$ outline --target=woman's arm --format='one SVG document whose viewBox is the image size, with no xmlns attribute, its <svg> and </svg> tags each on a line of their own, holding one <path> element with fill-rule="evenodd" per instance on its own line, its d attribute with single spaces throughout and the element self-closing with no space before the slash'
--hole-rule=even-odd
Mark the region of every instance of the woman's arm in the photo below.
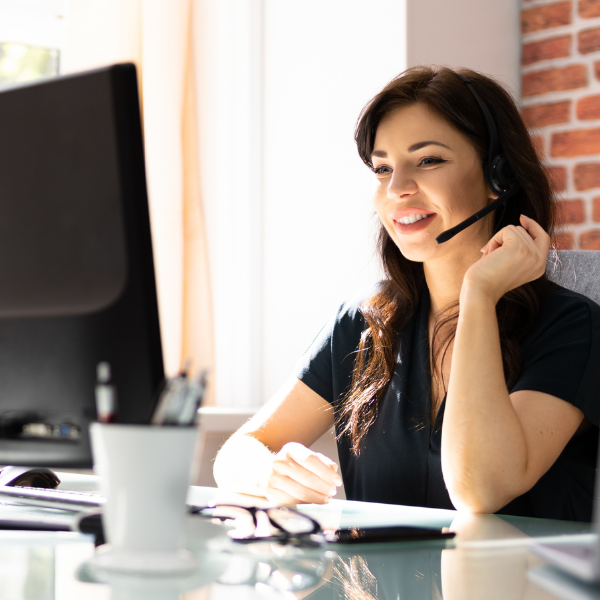
<svg viewBox="0 0 600 600">
<path fill-rule="evenodd" d="M 332 406 L 302 382 L 294 377 L 247 423 L 226 442 L 218 453 L 214 467 L 214 475 L 219 487 L 238 492 L 264 496 L 278 504 L 286 504 L 302 502 L 325 503 L 336 493 L 336 487 L 343 483 L 337 472 L 338 466 L 325 456 L 311 451 L 307 448 L 330 429 L 334 421 Z"/>
<path fill-rule="evenodd" d="M 583 413 L 568 402 L 541 392 L 521 391 L 509 395 L 505 382 L 495 306 L 504 293 L 538 277 L 543 273 L 549 242 L 548 236 L 538 224 L 523 216 L 521 222 L 526 229 L 513 227 L 503 229 L 484 247 L 484 256 L 466 273 L 461 291 L 459 320 L 454 344 L 442 435 L 442 469 L 452 502 L 458 508 L 480 513 L 491 513 L 497 511 L 513 499 L 529 490 L 556 460 L 582 421 Z"/>
</svg>

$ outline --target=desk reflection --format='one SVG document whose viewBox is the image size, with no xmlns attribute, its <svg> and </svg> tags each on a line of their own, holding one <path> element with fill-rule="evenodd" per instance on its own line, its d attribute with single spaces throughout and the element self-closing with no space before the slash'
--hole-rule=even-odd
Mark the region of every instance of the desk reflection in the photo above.
<svg viewBox="0 0 600 600">
<path fill-rule="evenodd" d="M 443 550 L 441 560 L 442 582 L 442 592 L 444 600 L 478 600 L 484 597 L 488 600 L 538 600 L 556 598 L 542 590 L 527 578 L 527 573 L 530 568 L 543 562 L 528 551 L 526 541 L 531 538 L 521 530 L 502 518 L 494 515 L 475 515 L 461 514 L 452 522 L 451 529 L 457 533 L 457 545 L 453 550 Z M 502 542 L 510 542 L 505 547 Z"/>
<path fill-rule="evenodd" d="M 322 600 L 478 600 L 483 598 L 494 600 L 547 600 L 562 598 L 549 589 L 545 589 L 527 577 L 528 570 L 544 562 L 527 550 L 529 537 L 526 532 L 504 518 L 491 515 L 479 516 L 459 515 L 449 528 L 457 533 L 456 547 L 447 548 L 443 543 L 435 542 L 345 546 L 334 554 L 329 552 L 321 581 L 314 587 L 293 591 L 289 588 L 283 598 Z M 531 521 L 523 523 L 532 527 Z M 210 593 L 203 597 L 212 598 Z M 218 593 L 215 598 L 224 597 Z M 598 596 L 590 595 L 590 600 Z"/>
<path fill-rule="evenodd" d="M 192 546 L 202 567 L 188 579 L 171 581 L 157 577 L 113 576 L 85 571 L 85 564 L 94 554 L 94 545 L 85 535 L 44 532 L 3 532 L 0 536 L 0 598 L 14 600 L 217 600 L 441 600 L 575 600 L 600 600 L 599 589 L 558 579 L 555 573 L 544 569 L 543 562 L 527 550 L 532 537 L 586 532 L 590 526 L 567 523 L 506 517 L 454 515 L 445 524 L 456 533 L 455 543 L 434 541 L 299 548 L 266 543 L 243 545 L 230 542 L 219 527 L 219 536 L 210 538 L 219 544 L 209 547 L 207 525 L 194 521 L 190 525 L 198 526 Z"/>
</svg>

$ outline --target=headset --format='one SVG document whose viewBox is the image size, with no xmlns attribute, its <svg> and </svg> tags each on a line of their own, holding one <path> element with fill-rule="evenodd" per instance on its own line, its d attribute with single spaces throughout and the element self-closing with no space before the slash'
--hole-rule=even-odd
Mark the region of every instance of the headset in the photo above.
<svg viewBox="0 0 600 600">
<path fill-rule="evenodd" d="M 488 135 L 489 141 L 489 147 L 487 159 L 484 165 L 484 175 L 487 185 L 494 194 L 499 196 L 485 207 L 454 227 L 443 232 L 436 239 L 438 244 L 444 243 L 503 204 L 506 208 L 507 201 L 522 189 L 516 178 L 507 158 L 503 154 L 496 126 L 491 114 L 475 90 L 470 79 L 466 76 L 457 73 L 472 94 L 482 114 Z"/>
</svg>

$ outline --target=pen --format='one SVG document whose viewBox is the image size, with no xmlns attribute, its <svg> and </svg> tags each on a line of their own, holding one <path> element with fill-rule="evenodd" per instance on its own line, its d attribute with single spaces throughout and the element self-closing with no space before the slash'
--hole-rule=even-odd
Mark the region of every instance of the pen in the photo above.
<svg viewBox="0 0 600 600">
<path fill-rule="evenodd" d="M 97 415 L 98 421 L 102 423 L 113 423 L 117 422 L 117 402 L 116 389 L 114 385 L 110 385 L 111 375 L 111 368 L 109 362 L 99 362 L 96 368 L 97 380 L 97 384 L 95 388 L 95 392 Z"/>
<path fill-rule="evenodd" d="M 183 401 L 179 413 L 175 417 L 178 424 L 183 425 L 191 425 L 195 422 L 199 408 L 202 402 L 205 393 L 206 387 L 207 371 L 204 371 L 200 376 L 197 381 L 189 381 Z"/>
<path fill-rule="evenodd" d="M 173 411 L 174 407 L 180 403 L 182 394 L 184 394 L 187 381 L 186 373 L 184 371 L 175 377 L 168 380 L 163 391 L 159 397 L 156 409 L 151 419 L 151 424 L 156 425 L 163 425 L 168 424 L 169 414 Z"/>
</svg>

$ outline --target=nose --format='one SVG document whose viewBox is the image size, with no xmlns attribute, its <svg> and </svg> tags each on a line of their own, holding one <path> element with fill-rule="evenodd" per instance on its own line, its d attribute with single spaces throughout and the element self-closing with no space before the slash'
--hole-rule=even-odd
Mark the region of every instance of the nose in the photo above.
<svg viewBox="0 0 600 600">
<path fill-rule="evenodd" d="M 408 170 L 396 167 L 393 172 L 388 184 L 387 191 L 388 198 L 395 199 L 405 198 L 413 194 L 417 191 L 417 185 L 412 176 Z"/>
</svg>

